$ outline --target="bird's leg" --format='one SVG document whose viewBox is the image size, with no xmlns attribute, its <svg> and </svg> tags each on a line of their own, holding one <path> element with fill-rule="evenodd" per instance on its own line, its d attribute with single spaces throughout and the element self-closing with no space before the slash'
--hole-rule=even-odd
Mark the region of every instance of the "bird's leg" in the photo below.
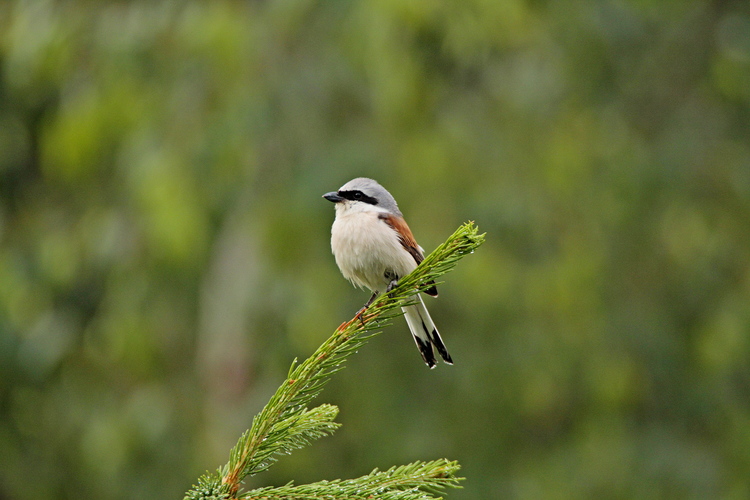
<svg viewBox="0 0 750 500">
<path fill-rule="evenodd" d="M 379 294 L 379 292 L 375 291 L 370 298 L 363 307 L 362 310 L 363 311 L 367 309 L 375 300 Z"/>
<path fill-rule="evenodd" d="M 362 324 L 363 322 L 361 316 L 367 309 L 375 300 L 379 294 L 376 290 L 373 294 L 363 307 L 358 311 L 354 318 L 359 319 Z"/>
</svg>

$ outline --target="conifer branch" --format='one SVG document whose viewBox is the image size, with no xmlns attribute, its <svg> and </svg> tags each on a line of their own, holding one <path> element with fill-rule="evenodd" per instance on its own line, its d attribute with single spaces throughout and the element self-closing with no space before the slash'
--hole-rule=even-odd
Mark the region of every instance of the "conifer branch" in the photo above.
<svg viewBox="0 0 750 500">
<path fill-rule="evenodd" d="M 431 282 L 451 270 L 462 257 L 474 251 L 484 240 L 484 234 L 480 234 L 472 221 L 464 224 L 431 254 L 411 273 L 402 279 L 392 291 L 377 298 L 369 308 L 338 327 L 332 336 L 325 341 L 310 358 L 298 365 L 295 359 L 290 368 L 288 377 L 261 412 L 254 418 L 250 429 L 244 433 L 230 453 L 230 462 L 215 473 L 208 473 L 201 477 L 198 484 L 186 494 L 185 500 L 237 499 L 241 482 L 245 477 L 266 470 L 276 459 L 278 455 L 287 453 L 334 431 L 340 425 L 332 421 L 339 410 L 333 405 L 324 405 L 308 410 L 307 406 L 320 392 L 332 374 L 343 368 L 345 359 L 379 331 L 389 319 L 401 314 L 399 307 L 408 303 L 413 295 L 432 286 Z M 423 491 L 456 484 L 457 479 L 452 475 L 459 466 L 453 462 L 438 461 L 426 463 L 417 463 L 371 474 L 355 480 L 323 482 L 314 485 L 286 486 L 281 488 L 297 488 L 295 496 L 280 491 L 288 496 L 270 496 L 270 488 L 265 498 L 367 498 L 352 496 L 338 496 L 332 492 L 336 488 L 369 478 L 375 482 L 384 475 L 398 476 L 398 480 L 413 486 L 395 486 L 385 493 L 381 491 L 377 497 L 404 500 L 433 498 Z M 304 492 L 311 487 L 319 496 L 298 496 Z M 327 493 L 320 489 L 324 485 L 330 488 Z M 434 471 L 432 476 L 424 471 Z M 410 491 L 416 496 L 408 496 Z"/>
<path fill-rule="evenodd" d="M 379 500 L 423 500 L 430 497 L 426 496 L 425 490 L 437 493 L 446 487 L 458 487 L 459 478 L 454 475 L 460 468 L 457 462 L 448 461 L 443 459 L 426 463 L 418 462 L 390 469 L 382 472 L 376 469 L 369 474 L 360 478 L 347 480 L 322 481 L 310 484 L 297 486 L 290 484 L 275 488 L 269 487 L 252 490 L 239 497 L 243 500 L 319 500 L 325 499 L 348 500 L 371 500 L 375 498 Z"/>
</svg>

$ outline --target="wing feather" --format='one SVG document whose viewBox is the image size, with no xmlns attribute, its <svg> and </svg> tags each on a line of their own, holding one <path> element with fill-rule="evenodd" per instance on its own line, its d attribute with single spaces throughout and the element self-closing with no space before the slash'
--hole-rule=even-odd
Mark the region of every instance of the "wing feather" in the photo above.
<svg viewBox="0 0 750 500">
<path fill-rule="evenodd" d="M 400 243 L 403 247 L 414 259 L 418 266 L 424 260 L 424 256 L 421 248 L 417 243 L 409 227 L 403 218 L 391 214 L 383 213 L 378 217 L 398 233 Z M 438 295 L 437 289 L 433 282 L 430 282 L 433 286 L 425 290 L 425 293 L 434 297 Z"/>
</svg>

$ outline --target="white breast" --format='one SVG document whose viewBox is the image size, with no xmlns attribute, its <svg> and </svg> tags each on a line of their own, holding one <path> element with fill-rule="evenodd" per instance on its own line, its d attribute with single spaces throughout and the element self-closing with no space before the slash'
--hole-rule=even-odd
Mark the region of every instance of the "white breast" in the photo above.
<svg viewBox="0 0 750 500">
<path fill-rule="evenodd" d="M 378 218 L 379 211 L 373 210 L 361 211 L 341 210 L 337 208 L 337 216 L 332 227 L 331 246 L 338 266 L 344 276 L 357 286 L 366 287 L 373 291 L 383 292 L 391 281 L 385 276 L 389 273 L 394 273 L 400 278 L 412 271 L 417 265 L 414 259 L 402 246 L 395 231 L 383 221 Z"/>
</svg>

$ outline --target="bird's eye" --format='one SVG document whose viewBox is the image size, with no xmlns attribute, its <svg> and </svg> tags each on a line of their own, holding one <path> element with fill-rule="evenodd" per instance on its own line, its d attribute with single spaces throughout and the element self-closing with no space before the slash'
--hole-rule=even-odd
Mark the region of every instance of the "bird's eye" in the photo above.
<svg viewBox="0 0 750 500">
<path fill-rule="evenodd" d="M 356 191 L 353 195 L 354 198 L 358 200 L 362 199 L 363 195 L 362 192 Z"/>
</svg>

